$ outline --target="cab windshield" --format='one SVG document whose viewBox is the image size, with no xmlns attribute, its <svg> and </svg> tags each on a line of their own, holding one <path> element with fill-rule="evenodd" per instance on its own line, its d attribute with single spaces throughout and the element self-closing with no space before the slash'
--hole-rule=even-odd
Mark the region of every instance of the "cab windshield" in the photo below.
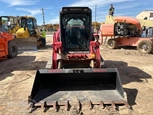
<svg viewBox="0 0 153 115">
<path fill-rule="evenodd" d="M 20 27 L 24 28 L 28 28 L 28 30 L 31 35 L 34 34 L 35 34 L 35 29 L 37 28 L 37 24 L 36 19 L 30 18 L 21 18 L 19 21 Z"/>
<path fill-rule="evenodd" d="M 86 14 L 65 14 L 62 18 L 62 27 L 64 40 L 63 40 L 65 48 L 68 49 L 73 49 L 78 50 L 76 49 L 86 50 L 88 49 L 89 35 L 90 34 L 88 34 L 90 30 L 89 29 L 89 16 Z"/>
<path fill-rule="evenodd" d="M 8 31 L 9 30 L 10 22 L 8 17 L 0 17 L 0 28 L 5 31 Z"/>
</svg>

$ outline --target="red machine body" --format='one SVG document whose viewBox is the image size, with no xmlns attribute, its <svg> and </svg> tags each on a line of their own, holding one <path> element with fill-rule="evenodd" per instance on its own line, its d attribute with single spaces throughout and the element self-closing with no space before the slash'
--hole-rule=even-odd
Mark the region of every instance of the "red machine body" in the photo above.
<svg viewBox="0 0 153 115">
<path fill-rule="evenodd" d="M 104 107 L 106 105 L 128 105 L 127 107 L 129 108 L 128 104 L 126 100 L 126 94 L 123 89 L 120 78 L 119 74 L 116 68 L 103 68 L 104 62 L 100 54 L 100 47 L 99 49 L 100 44 L 97 38 L 97 34 L 94 35 L 92 28 L 92 13 L 90 8 L 86 7 L 63 7 L 60 13 L 60 27 L 57 32 L 53 36 L 53 42 L 52 47 L 53 47 L 51 60 L 48 61 L 46 69 L 37 70 L 31 94 L 29 97 L 29 103 L 32 108 L 43 106 L 44 107 L 51 106 L 55 109 L 60 108 L 60 106 L 64 106 L 68 109 L 74 105 L 77 101 L 79 108 L 85 106 L 83 105 L 89 102 L 90 107 L 96 104 Z"/>
<path fill-rule="evenodd" d="M 99 68 L 101 67 L 100 62 L 102 61 L 100 57 L 101 57 L 100 54 L 100 47 L 99 49 L 100 43 L 97 41 L 90 41 L 89 52 L 83 51 L 64 53 L 63 55 L 62 50 L 62 43 L 59 38 L 60 38 L 60 29 L 58 29 L 58 31 L 54 34 L 53 39 L 53 45 L 52 43 L 53 51 L 53 55 L 52 53 L 53 58 L 52 59 L 53 69 L 57 69 L 58 67 L 58 62 L 61 61 L 63 62 L 61 63 L 76 63 L 81 65 L 88 64 L 90 63 L 92 66 L 92 68 Z M 94 65 L 91 64 L 93 63 Z"/>
<path fill-rule="evenodd" d="M 13 41 L 14 40 L 14 36 L 13 35 L 8 33 L 9 32 L 4 32 L 0 30 L 0 60 L 5 59 L 7 59 L 7 57 L 13 57 L 17 56 L 18 53 L 17 48 L 17 47 Z"/>
</svg>

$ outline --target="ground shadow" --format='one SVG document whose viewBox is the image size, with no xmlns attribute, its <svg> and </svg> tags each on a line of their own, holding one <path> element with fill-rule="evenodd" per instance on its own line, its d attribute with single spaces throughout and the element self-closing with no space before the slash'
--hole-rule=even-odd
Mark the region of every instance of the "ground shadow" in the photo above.
<svg viewBox="0 0 153 115">
<path fill-rule="evenodd" d="M 40 53 L 39 49 L 40 50 L 48 49 L 48 50 L 52 48 L 52 44 L 48 44 L 44 47 L 42 46 L 38 47 L 38 53 L 39 51 Z"/>
<path fill-rule="evenodd" d="M 124 49 L 133 50 L 137 50 L 137 47 L 133 46 L 118 46 L 117 49 Z"/>
<path fill-rule="evenodd" d="M 0 80 L 2 80 L 6 78 L 6 74 L 8 76 L 14 75 L 10 72 L 16 71 L 29 70 L 33 70 L 44 69 L 47 63 L 47 61 L 35 61 L 36 56 L 19 56 L 5 60 L 1 60 L 0 63 L 1 67 L 0 65 Z"/>
<path fill-rule="evenodd" d="M 136 67 L 130 66 L 129 67 L 127 63 L 123 61 L 119 61 L 105 60 L 105 61 L 107 68 L 116 68 L 118 69 L 122 84 L 124 85 L 132 82 L 148 82 L 147 78 L 148 79 L 152 79 L 152 76 L 149 74 Z M 131 106 L 136 104 L 135 100 L 138 93 L 138 90 L 136 89 L 124 88 L 125 93 L 126 91 L 127 97 L 128 102 Z"/>
<path fill-rule="evenodd" d="M 123 61 L 119 61 L 105 60 L 105 61 L 107 68 L 117 68 L 119 72 L 119 74 L 121 78 L 121 80 L 123 84 L 127 84 L 133 82 L 148 82 L 147 79 L 151 79 L 152 77 L 152 76 L 138 68 L 136 67 L 130 66 L 129 67 L 127 63 Z"/>
<path fill-rule="evenodd" d="M 131 106 L 136 105 L 136 102 L 135 102 L 138 92 L 138 90 L 136 89 L 124 88 L 125 93 L 126 91 L 127 96 L 127 100 L 129 105 Z"/>
<path fill-rule="evenodd" d="M 101 46 L 103 47 L 110 50 L 118 50 L 131 51 L 137 51 L 137 53 L 141 54 L 142 56 L 142 54 L 145 55 L 148 53 L 144 54 L 146 53 L 142 53 L 138 52 L 137 48 L 136 46 L 118 46 L 118 47 L 114 49 L 110 49 L 110 48 L 106 46 Z M 148 54 L 153 54 L 152 52 Z"/>
</svg>

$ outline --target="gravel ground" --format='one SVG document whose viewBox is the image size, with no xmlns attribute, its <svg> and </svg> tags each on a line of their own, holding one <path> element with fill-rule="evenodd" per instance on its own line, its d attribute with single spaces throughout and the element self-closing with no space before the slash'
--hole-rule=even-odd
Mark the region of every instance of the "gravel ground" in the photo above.
<svg viewBox="0 0 153 115">
<path fill-rule="evenodd" d="M 45 48 L 41 48 L 36 52 L 28 52 L 20 54 L 16 58 L 0 61 L 0 115 L 36 115 L 40 114 L 49 115 L 94 115 L 92 114 L 99 115 L 105 115 L 110 114 L 112 108 L 106 107 L 105 109 L 101 109 L 99 106 L 95 106 L 91 111 L 88 107 L 85 107 L 80 111 L 77 110 L 75 106 L 71 107 L 70 111 L 66 111 L 64 108 L 60 108 L 59 112 L 55 112 L 51 107 L 45 112 L 38 108 L 35 112 L 30 113 L 26 110 L 27 104 L 27 99 L 31 91 L 36 71 L 36 70 L 45 68 L 47 62 L 51 56 L 51 49 L 52 51 L 51 45 L 52 37 L 48 35 L 47 40 L 47 45 Z M 126 48 L 126 49 L 122 48 L 114 50 L 112 50 L 102 47 L 101 49 L 101 53 L 105 61 L 106 61 L 107 67 L 115 67 L 118 69 L 124 89 L 127 94 L 128 99 L 128 103 L 132 106 L 133 110 L 129 113 L 129 111 L 123 107 L 120 108 L 120 114 L 146 115 L 153 115 L 153 103 L 152 105 L 153 97 L 153 81 L 152 77 L 153 73 L 153 55 L 151 54 L 142 55 L 137 52 L 137 50 L 133 49 Z"/>
</svg>

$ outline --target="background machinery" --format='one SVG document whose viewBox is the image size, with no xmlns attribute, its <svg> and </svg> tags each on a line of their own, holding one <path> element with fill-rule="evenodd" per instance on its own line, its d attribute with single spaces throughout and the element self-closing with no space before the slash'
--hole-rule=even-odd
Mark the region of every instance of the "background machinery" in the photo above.
<svg viewBox="0 0 153 115">
<path fill-rule="evenodd" d="M 100 28 L 101 23 L 99 22 L 92 22 L 92 26 L 94 31 L 95 31 Z"/>
<path fill-rule="evenodd" d="M 50 31 L 54 31 L 53 28 L 53 24 L 47 24 L 45 25 L 45 29 L 48 33 Z M 41 28 L 42 28 L 42 27 L 41 26 Z"/>
<path fill-rule="evenodd" d="M 18 49 L 14 41 L 14 36 L 13 35 L 9 33 L 4 31 L 0 28 L 0 60 L 5 59 L 9 58 L 7 57 L 11 58 L 16 57 L 18 53 Z"/>
<path fill-rule="evenodd" d="M 63 7 L 60 13 L 60 26 L 58 30 L 53 37 L 53 45 L 52 62 L 48 68 L 40 70 L 37 70 L 34 82 L 29 100 L 30 107 L 34 108 L 38 106 L 44 107 L 49 106 L 53 106 L 56 111 L 59 106 L 65 106 L 67 111 L 72 104 L 77 104 L 79 110 L 83 104 L 88 104 L 91 109 L 95 103 L 103 107 L 108 104 L 109 105 L 124 104 L 129 106 L 126 100 L 126 96 L 123 89 L 120 79 L 119 74 L 116 68 L 103 68 L 103 60 L 100 54 L 99 44 L 98 40 L 94 40 L 94 37 L 92 31 L 92 21 L 91 17 L 92 12 L 90 8 L 86 7 Z"/>
<path fill-rule="evenodd" d="M 4 30 L 14 35 L 15 37 L 15 41 L 18 46 L 18 48 L 20 52 L 25 51 L 37 51 L 37 44 L 38 42 L 36 41 L 39 41 L 40 36 L 39 32 L 40 33 L 37 28 L 37 22 L 35 18 L 34 17 L 26 16 L 0 16 L 0 27 Z"/>
<path fill-rule="evenodd" d="M 45 26 L 45 30 L 48 31 L 57 31 L 59 27 L 59 24 L 46 24 Z"/>
<path fill-rule="evenodd" d="M 147 10 L 140 12 L 136 17 L 136 19 L 138 19 L 140 23 L 143 30 L 143 36 L 149 37 L 153 37 L 153 10 Z"/>
<path fill-rule="evenodd" d="M 59 26 L 59 24 L 53 24 L 53 30 L 56 31 L 58 30 Z"/>
<path fill-rule="evenodd" d="M 108 47 L 113 49 L 118 47 L 119 46 L 133 46 L 137 47 L 138 51 L 141 53 L 152 53 L 153 51 L 153 40 L 152 38 L 147 36 L 148 37 L 142 37 L 143 31 L 146 31 L 146 27 L 153 27 L 153 21 L 144 19 L 137 19 L 132 17 L 124 16 L 116 16 L 114 17 L 109 15 L 107 16 L 106 17 L 106 21 L 101 26 L 101 33 L 104 39 L 105 37 L 110 38 L 107 41 L 107 45 Z"/>
</svg>

